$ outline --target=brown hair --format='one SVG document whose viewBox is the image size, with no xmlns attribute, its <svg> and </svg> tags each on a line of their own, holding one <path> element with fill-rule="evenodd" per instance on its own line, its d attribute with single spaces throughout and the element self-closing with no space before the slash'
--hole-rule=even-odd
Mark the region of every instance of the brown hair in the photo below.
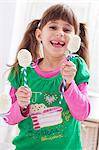
<svg viewBox="0 0 99 150">
<path fill-rule="evenodd" d="M 25 33 L 23 39 L 20 44 L 17 53 L 22 49 L 26 49 L 31 52 L 33 60 L 34 62 L 40 54 L 38 54 L 39 44 L 36 39 L 35 34 L 36 29 L 39 28 L 42 30 L 42 29 L 49 21 L 54 20 L 58 20 L 60 19 L 67 22 L 73 26 L 76 34 L 80 35 L 82 44 L 81 45 L 79 51 L 77 52 L 78 54 L 79 55 L 84 58 L 88 66 L 89 66 L 88 49 L 88 42 L 87 38 L 86 29 L 84 24 L 79 24 L 79 23 L 71 8 L 69 6 L 61 4 L 57 4 L 48 8 L 43 14 L 41 19 L 39 20 L 34 20 L 30 23 L 29 24 Z M 11 66 L 13 67 L 11 68 L 19 66 L 18 65 L 17 57 L 14 65 Z"/>
<path fill-rule="evenodd" d="M 88 34 L 87 25 L 83 23 L 80 23 L 79 30 L 80 30 L 79 35 L 81 39 L 81 45 L 79 51 L 76 53 L 83 58 L 88 66 L 89 68 L 90 66 L 89 55 L 89 51 L 88 38 Z"/>
</svg>

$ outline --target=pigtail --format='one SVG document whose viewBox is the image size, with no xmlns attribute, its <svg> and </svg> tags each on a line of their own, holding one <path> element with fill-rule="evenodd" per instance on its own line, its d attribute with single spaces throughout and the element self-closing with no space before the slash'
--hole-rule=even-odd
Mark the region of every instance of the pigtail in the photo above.
<svg viewBox="0 0 99 150">
<path fill-rule="evenodd" d="M 15 63 L 13 65 L 9 65 L 10 68 L 11 66 L 11 71 L 14 69 L 15 74 L 18 73 L 18 63 L 17 56 L 18 52 L 22 49 L 26 49 L 31 52 L 33 62 L 34 61 L 37 59 L 38 55 L 38 48 L 39 46 L 35 36 L 35 32 L 38 27 L 38 25 L 40 21 L 41 20 L 35 20 L 31 22 L 30 22 L 27 27 L 27 29 L 19 46 L 18 49 L 15 60 Z"/>
<path fill-rule="evenodd" d="M 79 31 L 79 35 L 81 39 L 81 45 L 79 51 L 76 53 L 83 58 L 88 66 L 89 68 L 89 51 L 88 38 L 88 34 L 86 24 L 82 23 L 80 23 L 79 27 L 80 33 Z"/>
<path fill-rule="evenodd" d="M 37 28 L 40 21 L 41 20 L 35 20 L 31 22 L 30 22 L 27 27 L 27 29 L 25 33 L 22 41 L 19 46 L 18 51 L 21 49 L 24 49 L 22 48 L 29 50 L 30 51 L 32 55 L 33 61 L 36 59 L 37 59 L 38 53 L 38 43 L 35 36 L 35 32 Z"/>
</svg>

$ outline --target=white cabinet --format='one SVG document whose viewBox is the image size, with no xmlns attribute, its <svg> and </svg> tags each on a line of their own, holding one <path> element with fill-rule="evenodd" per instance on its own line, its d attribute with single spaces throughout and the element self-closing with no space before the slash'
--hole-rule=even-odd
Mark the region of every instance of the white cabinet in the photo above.
<svg viewBox="0 0 99 150">
<path fill-rule="evenodd" d="M 81 124 L 81 136 L 82 140 L 83 150 L 99 150 L 99 144 L 98 146 L 99 142 L 99 122 L 89 121 L 83 121 Z"/>
</svg>

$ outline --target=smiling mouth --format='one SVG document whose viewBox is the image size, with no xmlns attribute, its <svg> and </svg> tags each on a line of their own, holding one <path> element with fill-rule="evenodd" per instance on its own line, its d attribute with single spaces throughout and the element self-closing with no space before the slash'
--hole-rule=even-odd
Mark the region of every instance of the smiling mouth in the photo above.
<svg viewBox="0 0 99 150">
<path fill-rule="evenodd" d="M 55 47 L 59 47 L 59 48 L 64 46 L 66 44 L 64 42 L 60 41 L 50 41 L 51 45 L 53 45 Z"/>
</svg>

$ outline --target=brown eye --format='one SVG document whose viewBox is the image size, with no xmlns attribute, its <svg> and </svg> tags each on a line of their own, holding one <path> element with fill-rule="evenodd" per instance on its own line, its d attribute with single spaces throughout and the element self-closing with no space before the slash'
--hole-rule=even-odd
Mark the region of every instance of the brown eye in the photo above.
<svg viewBox="0 0 99 150">
<path fill-rule="evenodd" d="M 64 32 L 69 33 L 67 32 L 71 32 L 71 29 L 64 29 Z"/>
<path fill-rule="evenodd" d="M 55 30 L 58 28 L 55 26 L 51 26 L 48 28 Z"/>
</svg>

